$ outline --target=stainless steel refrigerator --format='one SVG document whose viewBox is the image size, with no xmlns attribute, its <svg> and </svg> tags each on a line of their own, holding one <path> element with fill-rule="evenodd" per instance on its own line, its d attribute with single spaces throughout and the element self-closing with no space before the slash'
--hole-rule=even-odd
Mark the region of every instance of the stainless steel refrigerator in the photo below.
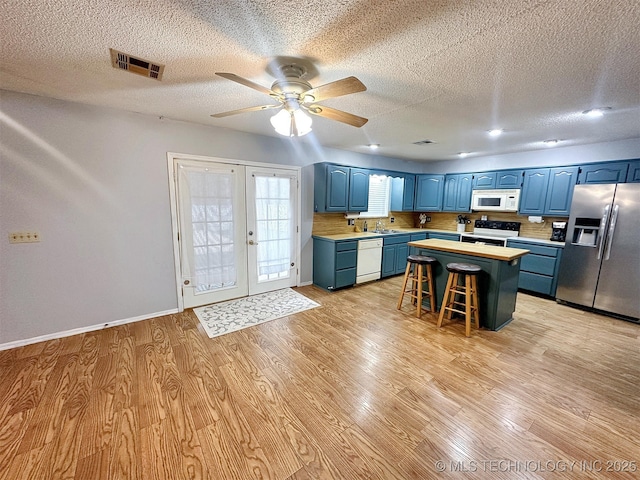
<svg viewBox="0 0 640 480">
<path fill-rule="evenodd" d="M 556 296 L 559 300 L 636 319 L 640 318 L 640 183 L 635 183 L 621 184 L 577 185 L 574 191 L 564 250 L 562 254 Z"/>
</svg>

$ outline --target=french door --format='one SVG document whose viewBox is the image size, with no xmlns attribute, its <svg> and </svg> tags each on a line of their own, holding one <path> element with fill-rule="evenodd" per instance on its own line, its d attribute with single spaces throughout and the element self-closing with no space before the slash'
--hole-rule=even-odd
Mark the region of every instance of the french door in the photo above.
<svg viewBox="0 0 640 480">
<path fill-rule="evenodd" d="M 289 170 L 281 170 L 253 167 L 247 167 L 246 173 L 247 201 L 247 235 L 249 275 L 249 293 L 252 295 L 296 285 L 297 261 L 296 257 L 297 237 L 297 174 Z"/>
<path fill-rule="evenodd" d="M 177 259 L 182 307 L 189 308 L 297 285 L 297 259 L 299 254 L 298 213 L 298 170 L 239 165 L 176 158 L 173 162 L 175 185 L 174 229 L 177 229 Z"/>
</svg>

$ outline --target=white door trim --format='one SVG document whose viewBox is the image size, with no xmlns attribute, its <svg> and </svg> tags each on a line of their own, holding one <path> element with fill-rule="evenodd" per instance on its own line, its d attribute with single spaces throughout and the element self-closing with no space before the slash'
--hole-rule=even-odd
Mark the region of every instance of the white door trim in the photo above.
<svg viewBox="0 0 640 480">
<path fill-rule="evenodd" d="M 179 228 L 179 222 L 177 204 L 177 187 L 175 175 L 175 164 L 177 160 L 192 160 L 204 162 L 221 163 L 245 166 L 290 170 L 295 172 L 298 179 L 297 192 L 298 205 L 297 212 L 297 225 L 301 226 L 301 200 L 300 189 L 301 167 L 286 165 L 239 160 L 171 152 L 167 152 L 167 159 L 172 235 L 175 279 L 178 311 L 180 312 L 184 311 L 184 305 L 182 293 L 182 283 L 180 257 Z M 296 236 L 296 258 L 301 259 L 301 233 L 299 227 Z M 300 264 L 298 259 L 298 267 L 296 270 L 296 286 L 300 286 Z"/>
</svg>

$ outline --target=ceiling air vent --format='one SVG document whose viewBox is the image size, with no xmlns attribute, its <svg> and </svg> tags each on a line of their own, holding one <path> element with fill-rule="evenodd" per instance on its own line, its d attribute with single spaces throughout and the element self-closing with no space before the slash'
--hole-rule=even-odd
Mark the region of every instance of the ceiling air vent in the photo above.
<svg viewBox="0 0 640 480">
<path fill-rule="evenodd" d="M 433 141 L 426 139 L 421 141 L 413 142 L 414 145 L 425 145 L 434 143 Z"/>
<path fill-rule="evenodd" d="M 153 79 L 161 80 L 164 69 L 164 65 L 160 65 L 144 59 L 137 57 L 112 49 L 110 49 L 112 67 L 124 70 Z"/>
</svg>

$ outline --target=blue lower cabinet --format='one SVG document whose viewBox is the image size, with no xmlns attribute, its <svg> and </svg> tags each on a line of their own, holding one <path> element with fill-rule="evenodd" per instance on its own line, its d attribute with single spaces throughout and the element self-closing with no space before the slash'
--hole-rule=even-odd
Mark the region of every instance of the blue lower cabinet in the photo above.
<svg viewBox="0 0 640 480">
<path fill-rule="evenodd" d="M 410 240 L 411 242 L 415 241 L 424 240 L 428 237 L 426 232 L 422 233 L 414 233 L 410 235 Z M 408 254 L 409 255 L 417 255 L 418 253 L 418 248 L 416 247 L 410 247 Z"/>
<path fill-rule="evenodd" d="M 402 234 L 400 235 L 388 235 L 383 238 L 382 266 L 381 271 L 381 277 L 386 277 L 402 273 L 404 273 L 408 254 L 408 243 L 410 240 L 411 236 Z"/>
<path fill-rule="evenodd" d="M 343 241 L 335 241 L 322 238 L 314 237 L 313 246 L 313 283 L 318 286 L 325 289 L 330 290 L 354 285 L 356 281 L 357 249 L 358 242 L 353 240 Z"/>
<path fill-rule="evenodd" d="M 391 276 L 395 274 L 396 262 L 396 257 L 397 245 L 389 245 L 383 246 L 382 255 L 381 277 Z"/>
<path fill-rule="evenodd" d="M 450 233 L 452 234 L 447 233 L 435 232 L 429 232 L 428 234 L 428 238 L 431 239 L 438 239 L 454 241 L 460 241 L 460 235 L 458 234 Z"/>
<path fill-rule="evenodd" d="M 557 285 L 558 271 L 563 248 L 559 246 L 544 245 L 533 242 L 529 242 L 520 240 L 508 240 L 507 247 L 527 249 L 530 253 L 521 258 L 518 288 L 529 291 L 553 297 L 555 297 Z"/>
</svg>

